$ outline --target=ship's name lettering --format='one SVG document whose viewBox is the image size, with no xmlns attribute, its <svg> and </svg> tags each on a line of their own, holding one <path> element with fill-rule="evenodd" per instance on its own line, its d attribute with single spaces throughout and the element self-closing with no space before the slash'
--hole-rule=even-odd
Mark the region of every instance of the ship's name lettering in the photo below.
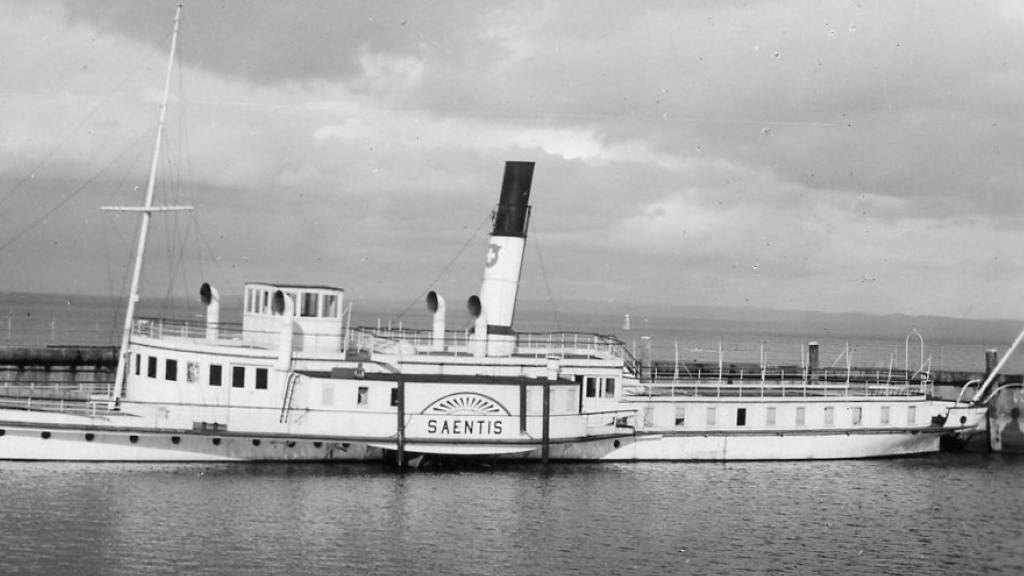
<svg viewBox="0 0 1024 576">
<path fill-rule="evenodd" d="M 499 420 L 486 420 L 456 419 L 449 418 L 439 419 L 430 418 L 427 422 L 427 434 L 474 435 L 498 435 L 502 434 L 503 428 L 503 423 Z"/>
</svg>

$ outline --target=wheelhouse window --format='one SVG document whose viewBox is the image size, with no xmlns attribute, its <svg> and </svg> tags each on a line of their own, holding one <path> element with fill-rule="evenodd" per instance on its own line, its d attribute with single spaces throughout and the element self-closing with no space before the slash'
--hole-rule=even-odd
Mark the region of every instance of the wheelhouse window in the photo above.
<svg viewBox="0 0 1024 576">
<path fill-rule="evenodd" d="M 136 376 L 140 375 L 141 373 L 141 354 L 135 354 L 135 370 L 134 372 Z"/>
<path fill-rule="evenodd" d="M 604 384 L 604 393 L 605 397 L 613 397 L 615 394 L 615 378 L 606 378 Z"/>
<path fill-rule="evenodd" d="M 244 388 L 245 384 L 245 367 L 239 366 L 235 366 L 232 370 L 232 388 Z"/>
<path fill-rule="evenodd" d="M 165 379 L 168 381 L 177 381 L 177 361 L 173 359 L 167 359 L 165 363 Z"/>
<path fill-rule="evenodd" d="M 318 294 L 307 292 L 302 294 L 301 307 L 301 316 L 306 317 L 315 317 L 318 313 Z"/>
<path fill-rule="evenodd" d="M 738 408 L 736 415 L 736 426 L 745 426 L 746 424 L 747 408 Z"/>
<path fill-rule="evenodd" d="M 147 359 L 147 376 L 150 378 L 157 378 L 157 358 L 150 355 Z"/>
<path fill-rule="evenodd" d="M 357 393 L 357 405 L 368 405 L 368 386 L 359 386 Z"/>
<path fill-rule="evenodd" d="M 326 294 L 322 296 L 323 308 L 323 317 L 330 318 L 334 318 L 338 316 L 338 305 L 337 307 L 338 300 L 336 295 L 330 294 Z"/>
<path fill-rule="evenodd" d="M 597 396 L 597 378 L 593 377 L 586 377 L 585 381 L 586 389 L 586 397 L 592 398 Z"/>
<path fill-rule="evenodd" d="M 257 368 L 255 372 L 255 388 L 258 390 L 264 390 L 268 388 L 268 370 L 265 368 Z"/>
<path fill-rule="evenodd" d="M 209 371 L 208 380 L 209 386 L 216 386 L 218 387 L 222 385 L 222 366 L 214 364 L 209 366 Z"/>
</svg>

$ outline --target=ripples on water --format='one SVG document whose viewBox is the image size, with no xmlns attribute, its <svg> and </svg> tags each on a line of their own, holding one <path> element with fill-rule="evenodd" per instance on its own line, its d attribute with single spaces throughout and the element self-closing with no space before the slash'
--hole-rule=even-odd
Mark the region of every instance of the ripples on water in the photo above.
<svg viewBox="0 0 1024 576">
<path fill-rule="evenodd" d="M 0 573 L 7 574 L 470 574 L 884 574 L 1024 574 L 1024 458 L 942 454 L 922 458 L 862 461 L 710 464 L 678 463 L 539 465 L 396 473 L 377 465 L 149 465 L 0 463 Z"/>
</svg>

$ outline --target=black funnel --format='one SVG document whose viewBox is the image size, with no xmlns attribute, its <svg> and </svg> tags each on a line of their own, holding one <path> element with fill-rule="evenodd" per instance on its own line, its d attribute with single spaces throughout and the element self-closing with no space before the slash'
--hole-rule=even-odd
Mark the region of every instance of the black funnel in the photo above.
<svg viewBox="0 0 1024 576">
<path fill-rule="evenodd" d="M 507 161 L 505 167 L 504 176 L 498 208 L 494 218 L 494 227 L 492 235 L 526 237 L 529 212 L 529 199 L 535 162 L 513 161 Z"/>
</svg>

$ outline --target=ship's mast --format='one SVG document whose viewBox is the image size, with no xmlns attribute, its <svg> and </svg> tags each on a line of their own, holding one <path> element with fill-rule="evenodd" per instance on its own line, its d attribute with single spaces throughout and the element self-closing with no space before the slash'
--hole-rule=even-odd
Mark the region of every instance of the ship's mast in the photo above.
<svg viewBox="0 0 1024 576">
<path fill-rule="evenodd" d="M 177 42 L 182 5 L 179 3 L 176 10 L 170 52 L 165 81 L 163 96 L 161 103 L 154 150 L 146 190 L 143 207 L 104 207 L 105 210 L 132 212 L 140 212 L 142 217 L 130 289 L 124 321 L 124 326 L 119 353 L 112 399 L 118 401 L 123 390 L 129 356 L 128 349 L 136 304 L 139 299 L 139 286 L 150 221 L 153 212 L 191 210 L 186 206 L 152 206 L 161 145 L 165 128 L 165 120 Z"/>
</svg>

